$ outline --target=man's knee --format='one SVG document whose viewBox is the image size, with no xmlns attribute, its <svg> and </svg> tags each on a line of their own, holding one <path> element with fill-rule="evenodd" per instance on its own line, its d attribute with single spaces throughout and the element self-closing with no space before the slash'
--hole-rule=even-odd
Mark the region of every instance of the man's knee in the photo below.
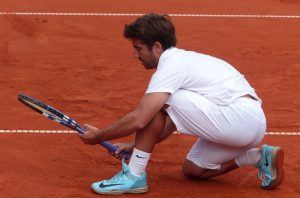
<svg viewBox="0 0 300 198">
<path fill-rule="evenodd" d="M 209 178 L 205 173 L 206 173 L 206 169 L 204 169 L 198 166 L 189 160 L 186 159 L 183 165 L 182 172 L 183 170 L 183 173 L 187 178 L 195 180 L 205 180 Z"/>
</svg>

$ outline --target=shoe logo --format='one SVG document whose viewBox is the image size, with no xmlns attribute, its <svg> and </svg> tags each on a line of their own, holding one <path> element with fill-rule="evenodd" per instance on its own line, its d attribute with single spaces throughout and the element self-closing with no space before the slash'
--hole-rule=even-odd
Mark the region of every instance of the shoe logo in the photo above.
<svg viewBox="0 0 300 198">
<path fill-rule="evenodd" d="M 265 161 L 264 165 L 267 166 L 269 166 L 269 162 L 268 161 L 267 156 L 265 156 Z"/>
<path fill-rule="evenodd" d="M 138 158 L 144 158 L 146 157 L 142 157 L 138 155 L 135 156 Z"/>
<path fill-rule="evenodd" d="M 122 184 L 107 184 L 107 185 L 102 183 L 98 186 L 101 188 L 105 188 L 113 186 L 124 185 Z"/>
</svg>

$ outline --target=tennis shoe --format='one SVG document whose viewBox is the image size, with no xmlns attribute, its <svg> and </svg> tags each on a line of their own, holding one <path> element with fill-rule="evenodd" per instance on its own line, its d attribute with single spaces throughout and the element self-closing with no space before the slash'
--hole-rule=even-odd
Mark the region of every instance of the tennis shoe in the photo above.
<svg viewBox="0 0 300 198">
<path fill-rule="evenodd" d="M 105 180 L 98 182 L 92 184 L 92 187 L 93 191 L 99 194 L 108 194 L 115 195 L 127 193 L 144 193 L 148 191 L 147 181 L 147 177 L 146 173 L 144 173 L 139 177 L 132 175 L 129 168 L 127 164 L 122 159 L 122 170 L 109 180 Z"/>
<path fill-rule="evenodd" d="M 283 181 L 284 177 L 283 163 L 284 157 L 284 153 L 281 147 L 275 147 L 267 145 L 263 145 L 260 149 L 262 156 L 261 158 L 256 165 L 258 169 L 258 177 L 262 182 L 261 184 L 262 188 L 267 190 L 276 188 Z"/>
</svg>

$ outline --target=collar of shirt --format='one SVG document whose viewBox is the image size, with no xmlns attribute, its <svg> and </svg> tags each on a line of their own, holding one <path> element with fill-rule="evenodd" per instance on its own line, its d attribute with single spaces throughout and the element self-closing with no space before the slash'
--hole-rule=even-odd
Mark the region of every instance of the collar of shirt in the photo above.
<svg viewBox="0 0 300 198">
<path fill-rule="evenodd" d="M 167 49 L 166 49 L 161 55 L 159 59 L 158 66 L 156 67 L 158 67 L 163 64 L 164 61 L 178 50 L 179 49 L 175 47 L 171 47 Z"/>
</svg>

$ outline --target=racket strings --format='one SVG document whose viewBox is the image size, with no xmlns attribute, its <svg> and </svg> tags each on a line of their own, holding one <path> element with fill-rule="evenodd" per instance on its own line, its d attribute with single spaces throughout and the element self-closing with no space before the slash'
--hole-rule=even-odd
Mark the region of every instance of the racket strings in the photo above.
<svg viewBox="0 0 300 198">
<path fill-rule="evenodd" d="M 38 110 L 43 114 L 45 113 L 46 114 L 56 119 L 61 119 L 59 120 L 63 119 L 61 118 L 50 111 L 49 111 L 41 106 L 42 105 L 36 105 L 38 104 L 31 102 L 33 101 L 23 100 L 25 102 L 32 107 Z"/>
<path fill-rule="evenodd" d="M 65 126 L 77 131 L 81 132 L 79 133 L 84 133 L 85 130 L 74 120 L 63 113 L 48 105 L 40 101 L 35 99 L 28 96 L 23 95 L 19 95 L 19 100 L 29 107 L 39 112 L 40 113 L 44 116 Z"/>
</svg>

